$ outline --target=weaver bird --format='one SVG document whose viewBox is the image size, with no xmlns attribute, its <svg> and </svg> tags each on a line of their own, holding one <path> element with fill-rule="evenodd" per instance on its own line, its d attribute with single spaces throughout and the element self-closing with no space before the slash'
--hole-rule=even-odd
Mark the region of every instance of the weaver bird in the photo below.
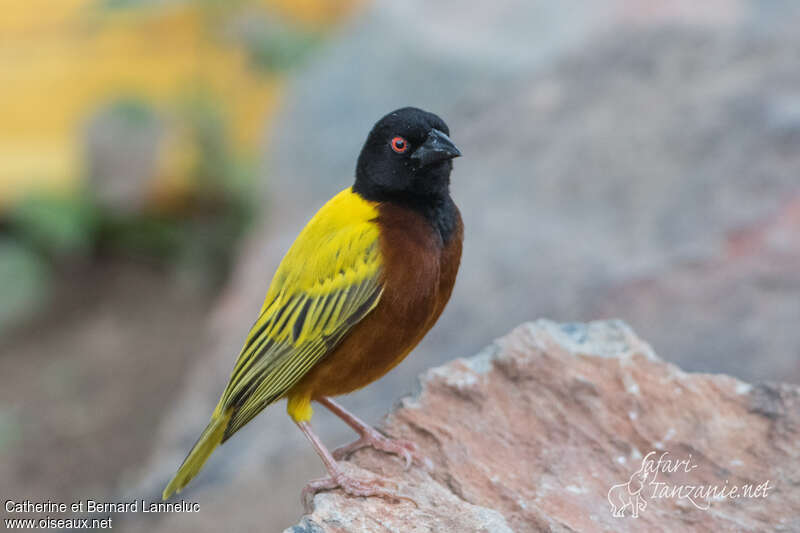
<svg viewBox="0 0 800 533">
<path fill-rule="evenodd" d="M 259 314 L 246 339 L 226 387 L 205 430 L 163 492 L 164 499 L 181 490 L 199 472 L 212 451 L 273 402 L 286 397 L 288 414 L 309 440 L 324 463 L 329 476 L 308 482 L 301 497 L 308 508 L 308 497 L 321 490 L 340 488 L 350 495 L 399 498 L 380 478 L 365 479 L 345 471 L 336 461 L 364 446 L 403 456 L 408 468 L 417 448 L 410 442 L 389 439 L 335 402 L 330 397 L 350 393 L 378 379 L 403 360 L 436 322 L 450 297 L 460 263 L 463 229 L 460 213 L 449 193 L 452 159 L 462 155 L 450 139 L 448 126 L 437 115 L 407 106 L 380 118 L 369 134 L 359 156 L 354 185 L 338 193 L 321 208 L 300 233 L 278 267 Z M 311 429 L 312 400 L 325 406 L 361 435 L 358 441 L 330 453 Z"/>
</svg>

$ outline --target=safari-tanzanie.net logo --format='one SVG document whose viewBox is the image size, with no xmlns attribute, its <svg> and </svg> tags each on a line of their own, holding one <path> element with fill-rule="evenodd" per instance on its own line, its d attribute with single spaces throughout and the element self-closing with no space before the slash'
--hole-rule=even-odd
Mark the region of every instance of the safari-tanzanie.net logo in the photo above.
<svg viewBox="0 0 800 533">
<path fill-rule="evenodd" d="M 640 468 L 634 472 L 627 481 L 615 485 L 610 488 L 607 496 L 612 515 L 620 518 L 628 516 L 635 518 L 646 509 L 649 501 L 663 499 L 684 500 L 700 510 L 708 510 L 713 501 L 746 498 L 765 498 L 773 487 L 768 479 L 758 484 L 748 483 L 737 485 L 729 484 L 727 480 L 722 484 L 696 484 L 686 483 L 674 484 L 665 479 L 667 474 L 690 474 L 700 467 L 692 461 L 691 453 L 685 458 L 673 458 L 668 451 L 659 453 L 651 450 L 642 460 Z"/>
</svg>

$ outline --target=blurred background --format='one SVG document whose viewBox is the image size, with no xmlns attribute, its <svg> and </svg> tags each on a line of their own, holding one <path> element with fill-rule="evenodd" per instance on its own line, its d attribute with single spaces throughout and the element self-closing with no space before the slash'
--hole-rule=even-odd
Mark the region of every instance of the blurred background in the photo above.
<svg viewBox="0 0 800 533">
<path fill-rule="evenodd" d="M 475 352 L 523 321 L 544 317 L 567 321 L 622 317 L 665 358 L 690 371 L 725 372 L 748 381 L 775 380 L 800 383 L 800 24 L 800 5 L 789 0 L 547 2 L 543 0 L 456 1 L 316 0 L 35 0 L 6 5 L 0 14 L 0 492 L 8 498 L 59 501 L 156 498 L 208 420 L 280 258 L 304 223 L 325 200 L 351 183 L 358 150 L 373 122 L 393 108 L 416 104 L 445 118 L 464 157 L 456 161 L 452 189 L 467 226 L 463 264 L 453 298 L 442 319 L 413 355 L 384 379 L 343 401 L 375 423 L 401 395 L 415 391 L 417 375 L 432 365 Z M 299 493 L 304 483 L 324 470 L 279 403 L 216 452 L 205 470 L 180 497 L 202 504 L 198 515 L 119 515 L 114 528 L 126 531 L 279 531 L 300 517 Z M 330 447 L 354 438 L 340 422 L 318 408 L 314 423 Z"/>
</svg>

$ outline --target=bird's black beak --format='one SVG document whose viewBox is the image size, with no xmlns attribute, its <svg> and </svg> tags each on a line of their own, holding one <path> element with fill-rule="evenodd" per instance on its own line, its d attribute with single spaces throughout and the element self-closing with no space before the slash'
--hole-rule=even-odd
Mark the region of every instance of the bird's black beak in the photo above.
<svg viewBox="0 0 800 533">
<path fill-rule="evenodd" d="M 423 167 L 439 161 L 455 158 L 462 155 L 460 151 L 445 133 L 437 129 L 432 129 L 429 133 L 424 143 L 420 146 L 411 154 L 410 158 L 419 162 L 419 166 Z"/>
</svg>

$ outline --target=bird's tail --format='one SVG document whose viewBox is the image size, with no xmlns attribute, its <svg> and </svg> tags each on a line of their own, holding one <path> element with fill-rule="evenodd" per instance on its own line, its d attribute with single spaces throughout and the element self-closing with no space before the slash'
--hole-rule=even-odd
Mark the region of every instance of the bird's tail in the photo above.
<svg viewBox="0 0 800 533">
<path fill-rule="evenodd" d="M 230 409 L 220 414 L 215 413 L 207 426 L 175 474 L 162 493 L 162 497 L 165 501 L 174 493 L 180 493 L 193 477 L 197 475 L 210 455 L 221 442 L 233 411 Z"/>
</svg>

